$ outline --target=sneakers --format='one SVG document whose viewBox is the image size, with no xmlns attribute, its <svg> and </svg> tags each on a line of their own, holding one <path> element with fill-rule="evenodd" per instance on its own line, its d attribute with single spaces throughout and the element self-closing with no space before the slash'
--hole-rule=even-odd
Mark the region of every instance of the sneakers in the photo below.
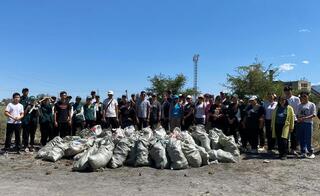
<svg viewBox="0 0 320 196">
<path fill-rule="evenodd" d="M 313 154 L 307 156 L 306 158 L 311 159 L 315 159 L 315 154 L 311 153 Z"/>
<path fill-rule="evenodd" d="M 304 158 L 302 159 L 306 158 L 307 158 L 307 157 L 306 153 L 302 153 L 300 157 L 300 158 Z"/>
<path fill-rule="evenodd" d="M 298 154 L 295 150 L 291 149 L 289 153 L 291 155 L 299 156 L 298 155 Z"/>
</svg>

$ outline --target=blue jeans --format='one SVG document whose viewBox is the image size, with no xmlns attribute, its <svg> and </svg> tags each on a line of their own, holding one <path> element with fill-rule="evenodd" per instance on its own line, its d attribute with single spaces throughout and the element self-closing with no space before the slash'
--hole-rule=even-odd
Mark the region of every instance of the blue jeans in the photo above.
<svg viewBox="0 0 320 196">
<path fill-rule="evenodd" d="M 300 145 L 301 153 L 306 153 L 306 151 L 307 149 L 309 153 L 313 153 L 313 150 L 311 142 L 312 142 L 313 125 L 312 123 L 308 123 L 304 122 L 302 123 L 298 123 L 297 131 L 298 133 L 298 140 L 300 141 Z"/>
</svg>

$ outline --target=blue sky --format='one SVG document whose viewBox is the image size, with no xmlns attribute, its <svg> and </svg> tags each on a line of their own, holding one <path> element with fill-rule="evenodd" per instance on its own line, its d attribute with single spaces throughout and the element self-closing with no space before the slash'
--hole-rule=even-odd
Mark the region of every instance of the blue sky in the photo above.
<svg viewBox="0 0 320 196">
<path fill-rule="evenodd" d="M 320 59 L 320 23 L 319 0 L 193 0 L 67 0 L 27 0 L 2 0 L 0 4 L 0 64 L 2 75 L 0 79 L 0 98 L 9 97 L 13 91 L 19 91 L 24 87 L 30 87 L 31 94 L 46 93 L 56 95 L 61 90 L 66 90 L 71 94 L 85 96 L 93 89 L 97 89 L 104 98 L 106 90 L 113 89 L 118 97 L 127 89 L 129 93 L 139 91 L 149 85 L 146 77 L 161 73 L 172 76 L 178 73 L 183 73 L 190 79 L 186 87 L 192 87 L 193 79 L 193 65 L 192 58 L 195 53 L 200 53 L 199 70 L 199 87 L 202 92 L 216 93 L 225 88 L 221 84 L 225 83 L 227 73 L 232 73 L 237 66 L 251 64 L 256 57 L 267 65 L 271 64 L 282 69 L 279 79 L 286 80 L 297 80 L 305 77 L 314 84 L 319 83 Z"/>
</svg>

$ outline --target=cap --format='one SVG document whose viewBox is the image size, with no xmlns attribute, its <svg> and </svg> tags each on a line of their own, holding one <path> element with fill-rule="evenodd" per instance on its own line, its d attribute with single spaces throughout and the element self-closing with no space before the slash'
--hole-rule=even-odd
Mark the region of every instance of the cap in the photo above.
<svg viewBox="0 0 320 196">
<path fill-rule="evenodd" d="M 156 93 L 152 93 L 152 97 L 156 97 L 158 95 Z"/>
<path fill-rule="evenodd" d="M 189 95 L 185 98 L 190 99 L 192 99 L 192 97 L 193 96 Z"/>
<path fill-rule="evenodd" d="M 145 91 L 141 91 L 140 95 L 141 94 L 144 94 L 145 96 L 146 92 Z"/>
<path fill-rule="evenodd" d="M 36 97 L 35 96 L 31 96 L 30 95 L 29 100 L 32 101 L 36 100 Z"/>
<path fill-rule="evenodd" d="M 256 100 L 258 97 L 254 95 L 255 96 L 251 96 L 249 100 L 250 101 Z"/>
<path fill-rule="evenodd" d="M 81 98 L 82 97 L 78 96 L 75 98 L 79 100 L 80 99 L 81 101 Z"/>
<path fill-rule="evenodd" d="M 114 93 L 114 92 L 110 90 L 110 92 L 109 90 L 107 94 L 109 95 L 113 95 Z"/>
<path fill-rule="evenodd" d="M 204 98 L 204 96 L 205 95 L 201 94 L 197 97 L 200 98 Z"/>
</svg>

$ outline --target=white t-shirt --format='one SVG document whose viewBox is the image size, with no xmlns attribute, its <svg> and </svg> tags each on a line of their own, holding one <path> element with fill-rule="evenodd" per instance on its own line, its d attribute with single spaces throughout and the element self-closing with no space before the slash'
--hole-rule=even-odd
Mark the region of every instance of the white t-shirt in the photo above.
<svg viewBox="0 0 320 196">
<path fill-rule="evenodd" d="M 110 100 L 111 99 L 106 99 L 104 102 L 104 107 L 105 107 L 104 109 L 106 113 L 106 117 L 110 118 L 114 118 L 117 117 L 116 110 L 118 106 L 118 102 L 114 99 Z M 107 107 L 109 108 L 106 108 Z"/>
<path fill-rule="evenodd" d="M 296 114 L 298 114 L 298 109 L 300 104 L 300 100 L 299 98 L 295 96 L 292 96 L 288 99 L 287 99 L 290 106 L 293 107 L 295 115 L 295 122 L 297 119 Z"/>
<path fill-rule="evenodd" d="M 22 112 L 23 113 L 24 113 L 24 109 L 22 104 L 18 103 L 18 104 L 9 103 L 6 108 L 5 111 L 9 112 L 11 116 L 16 117 L 20 117 Z M 21 124 L 21 121 L 16 121 L 11 118 L 8 118 L 7 123 L 12 124 Z"/>
<path fill-rule="evenodd" d="M 265 119 L 267 120 L 271 120 L 272 118 L 272 114 L 275 109 L 277 105 L 277 102 L 272 102 L 272 103 L 268 101 L 266 101 L 266 103 L 265 101 L 263 105 L 264 107 L 266 112 Z"/>
<path fill-rule="evenodd" d="M 195 112 L 196 110 L 195 114 L 195 118 L 206 118 L 205 112 L 206 106 L 205 108 L 205 103 L 201 103 L 201 104 L 195 106 Z"/>
<path fill-rule="evenodd" d="M 305 104 L 300 104 L 298 108 L 297 116 L 300 117 L 305 117 L 313 115 L 316 116 L 317 111 L 316 108 L 315 104 L 311 102 L 309 102 Z M 307 119 L 309 120 L 304 120 L 304 122 L 309 123 L 313 123 L 313 119 Z"/>
</svg>

